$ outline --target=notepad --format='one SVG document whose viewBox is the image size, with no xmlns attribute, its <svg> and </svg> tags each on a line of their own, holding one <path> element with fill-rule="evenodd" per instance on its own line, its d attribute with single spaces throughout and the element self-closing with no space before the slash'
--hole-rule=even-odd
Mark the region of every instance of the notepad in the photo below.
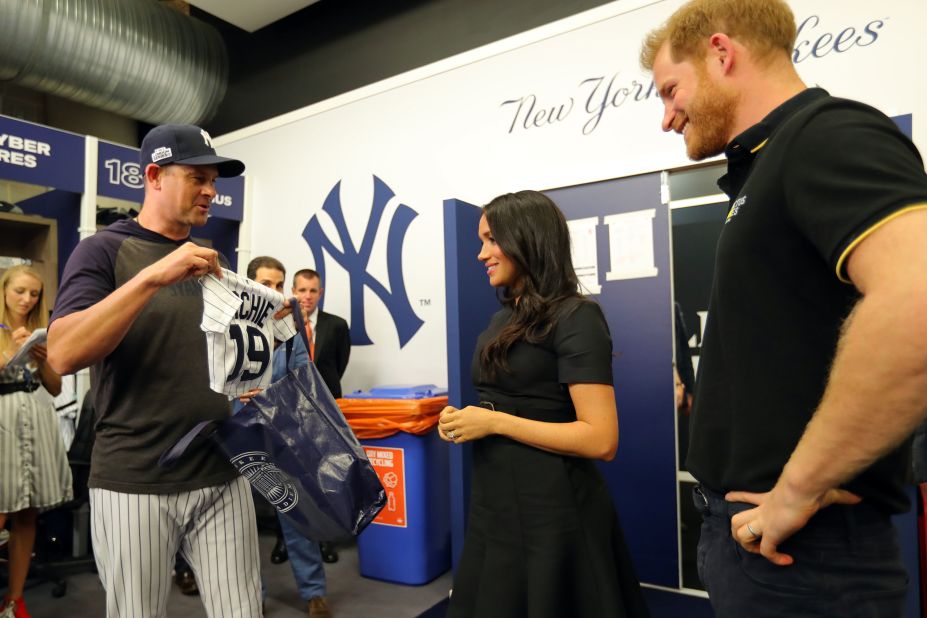
<svg viewBox="0 0 927 618">
<path fill-rule="evenodd" d="M 47 329 L 41 328 L 32 332 L 30 336 L 17 351 L 8 361 L 8 366 L 25 366 L 32 358 L 29 352 L 37 345 L 44 345 L 47 340 Z"/>
</svg>

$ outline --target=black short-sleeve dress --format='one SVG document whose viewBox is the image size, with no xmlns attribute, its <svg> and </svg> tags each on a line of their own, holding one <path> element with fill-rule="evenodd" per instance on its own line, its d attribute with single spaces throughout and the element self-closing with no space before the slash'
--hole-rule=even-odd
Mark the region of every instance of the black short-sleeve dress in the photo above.
<svg viewBox="0 0 927 618">
<path fill-rule="evenodd" d="M 451 598 L 449 617 L 601 618 L 606 617 L 649 616 L 608 489 L 593 460 L 554 454 L 499 436 L 491 436 L 474 442 L 471 498 L 466 539 Z M 550 337 L 542 344 L 515 343 L 508 353 L 509 372 L 490 380 L 480 371 L 479 358 L 482 349 L 510 319 L 513 311 L 506 307 L 494 315 L 487 330 L 479 337 L 472 367 L 473 379 L 481 400 L 492 403 L 496 409 L 522 417 L 547 422 L 571 422 L 577 419 L 567 385 L 578 383 L 612 384 L 610 332 L 598 304 L 578 299 L 570 302 Z"/>
</svg>

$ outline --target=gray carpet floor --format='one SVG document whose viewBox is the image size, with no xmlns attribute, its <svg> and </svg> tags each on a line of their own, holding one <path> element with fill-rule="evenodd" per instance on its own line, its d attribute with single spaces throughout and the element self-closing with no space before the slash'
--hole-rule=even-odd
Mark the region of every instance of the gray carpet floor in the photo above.
<svg viewBox="0 0 927 618">
<path fill-rule="evenodd" d="M 356 545 L 339 545 L 340 560 L 335 564 L 325 564 L 329 606 L 334 618 L 414 618 L 425 612 L 446 598 L 451 585 L 451 573 L 447 572 L 428 584 L 421 586 L 408 586 L 365 578 L 360 575 Z M 97 575 L 91 572 L 71 574 L 67 579 L 68 588 L 65 597 L 55 599 L 51 595 L 51 584 L 43 583 L 27 590 L 25 596 L 28 608 L 33 618 L 59 618 L 64 616 L 87 617 L 101 617 L 105 615 L 105 597 Z M 274 536 L 261 534 L 262 570 L 267 587 L 266 613 L 267 618 L 293 618 L 307 615 L 306 603 L 299 598 L 289 562 L 274 566 L 269 559 L 274 542 Z M 198 597 L 183 596 L 175 585 L 170 596 L 168 606 L 168 617 L 204 618 L 206 613 Z"/>
</svg>

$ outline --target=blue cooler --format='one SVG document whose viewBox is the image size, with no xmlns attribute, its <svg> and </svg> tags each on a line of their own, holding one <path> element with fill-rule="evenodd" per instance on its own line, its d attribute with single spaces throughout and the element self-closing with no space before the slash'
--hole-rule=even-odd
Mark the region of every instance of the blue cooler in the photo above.
<svg viewBox="0 0 927 618">
<path fill-rule="evenodd" d="M 360 440 L 387 492 L 387 504 L 378 516 L 358 537 L 358 550 L 361 576 L 404 584 L 419 585 L 427 583 L 451 568 L 450 532 L 450 510 L 448 484 L 449 472 L 449 444 L 441 440 L 434 429 L 421 436 L 400 432 L 385 438 Z M 346 395 L 345 399 L 423 399 L 447 394 L 445 390 L 438 391 L 433 385 L 379 387 Z"/>
</svg>

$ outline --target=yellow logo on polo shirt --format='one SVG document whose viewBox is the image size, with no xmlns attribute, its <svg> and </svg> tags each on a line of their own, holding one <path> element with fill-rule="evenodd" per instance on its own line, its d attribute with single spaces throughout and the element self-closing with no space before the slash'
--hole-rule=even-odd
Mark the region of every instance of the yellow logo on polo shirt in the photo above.
<svg viewBox="0 0 927 618">
<path fill-rule="evenodd" d="M 733 217 L 737 216 L 747 200 L 747 196 L 744 195 L 735 200 L 730 209 L 726 219 L 725 223 L 729 222 Z"/>
</svg>

